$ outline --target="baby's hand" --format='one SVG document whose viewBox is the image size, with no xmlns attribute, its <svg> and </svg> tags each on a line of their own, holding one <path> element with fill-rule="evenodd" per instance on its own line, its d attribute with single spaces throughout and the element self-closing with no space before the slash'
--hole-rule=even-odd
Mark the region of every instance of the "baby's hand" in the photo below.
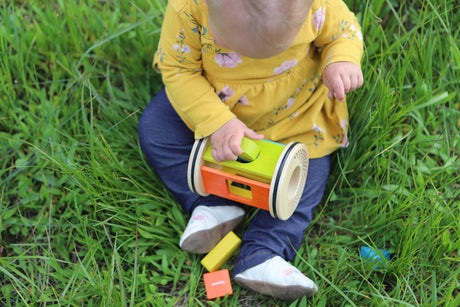
<svg viewBox="0 0 460 307">
<path fill-rule="evenodd" d="M 348 62 L 336 62 L 328 65 L 324 71 L 323 75 L 323 79 L 325 84 L 329 90 L 328 97 L 332 99 L 333 95 L 340 101 L 344 100 L 346 94 L 360 87 L 363 83 L 363 75 L 360 67 L 354 63 Z"/>
<path fill-rule="evenodd" d="M 243 122 L 236 118 L 233 118 L 212 134 L 210 138 L 212 146 L 212 157 L 218 162 L 229 160 L 236 160 L 238 155 L 242 154 L 241 143 L 243 136 L 256 140 L 261 140 L 264 136 L 248 128 Z"/>
</svg>

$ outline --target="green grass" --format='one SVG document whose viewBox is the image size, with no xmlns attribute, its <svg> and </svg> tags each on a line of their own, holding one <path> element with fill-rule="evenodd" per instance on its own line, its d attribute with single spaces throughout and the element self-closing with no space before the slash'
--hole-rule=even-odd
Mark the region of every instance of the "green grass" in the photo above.
<svg viewBox="0 0 460 307">
<path fill-rule="evenodd" d="M 141 112 L 162 83 L 151 67 L 166 0 L 71 1 L 1 1 L 0 9 L 0 305 L 11 306 L 103 306 L 114 305 L 145 306 L 273 306 L 459 306 L 460 245 L 459 74 L 460 65 L 458 4 L 452 0 L 395 1 L 391 0 L 346 1 L 361 19 L 366 45 L 363 66 L 366 84 L 348 97 L 351 120 L 350 147 L 334 155 L 334 166 L 325 197 L 293 263 L 316 281 L 321 291 L 314 298 L 290 303 L 270 299 L 245 290 L 234 284 L 234 296 L 207 302 L 202 277 L 201 256 L 187 254 L 179 249 L 178 240 L 188 219 L 155 176 L 142 154 L 137 140 L 136 127 Z M 394 258 L 378 270 L 358 257 L 362 245 L 390 249 Z M 225 265 L 232 270 L 234 258 Z"/>
</svg>

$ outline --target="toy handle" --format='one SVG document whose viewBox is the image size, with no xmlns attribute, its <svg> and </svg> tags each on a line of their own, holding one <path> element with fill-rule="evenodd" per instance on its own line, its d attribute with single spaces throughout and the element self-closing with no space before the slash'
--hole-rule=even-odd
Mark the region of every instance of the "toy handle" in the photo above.
<svg viewBox="0 0 460 307">
<path fill-rule="evenodd" d="M 242 154 L 238 156 L 238 161 L 247 163 L 256 160 L 260 152 L 260 148 L 257 144 L 256 142 L 245 137 L 244 136 L 241 143 L 241 147 L 243 151 L 243 153 Z"/>
</svg>

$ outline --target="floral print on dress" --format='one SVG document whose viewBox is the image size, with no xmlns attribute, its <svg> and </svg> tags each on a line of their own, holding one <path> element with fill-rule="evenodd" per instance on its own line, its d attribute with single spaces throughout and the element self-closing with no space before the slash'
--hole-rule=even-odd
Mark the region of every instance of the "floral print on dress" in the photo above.
<svg viewBox="0 0 460 307">
<path fill-rule="evenodd" d="M 285 111 L 289 109 L 295 104 L 296 100 L 296 99 L 301 93 L 304 89 L 307 83 L 306 79 L 305 78 L 302 82 L 301 86 L 295 89 L 294 93 L 287 99 L 286 104 L 279 106 L 273 108 L 273 112 L 267 124 L 268 127 L 275 125 L 279 120 L 283 120 L 279 116 L 283 115 Z M 288 119 L 292 120 L 299 115 L 298 111 L 296 110 L 292 110 L 290 114 L 286 114 Z"/>
<path fill-rule="evenodd" d="M 300 92 L 303 88 L 305 84 L 305 79 L 303 85 L 295 90 L 294 94 L 291 95 L 287 100 L 286 104 L 282 106 L 279 106 L 274 108 L 274 115 L 277 116 L 283 111 L 288 109 L 295 103 L 296 99 Z M 272 119 L 271 122 L 274 122 Z"/>
<path fill-rule="evenodd" d="M 231 98 L 235 93 L 236 92 L 229 87 L 230 86 L 225 86 L 222 90 L 217 92 L 217 94 L 222 102 L 224 102 Z"/>
<path fill-rule="evenodd" d="M 322 127 L 321 129 L 317 124 L 314 124 L 312 128 L 316 133 L 314 135 L 315 140 L 314 143 L 315 146 L 319 146 L 319 142 L 325 140 L 324 135 L 325 137 L 325 131 Z"/>
<path fill-rule="evenodd" d="M 332 35 L 332 40 L 336 40 L 340 37 L 347 38 L 353 41 L 356 37 L 357 38 L 362 41 L 363 39 L 362 33 L 360 29 L 361 28 L 357 26 L 352 22 L 350 22 L 346 20 L 342 20 L 338 26 L 337 31 L 336 29 L 335 34 Z"/>
<path fill-rule="evenodd" d="M 295 112 L 293 113 L 290 115 L 289 114 L 289 119 L 292 120 L 300 114 L 297 112 Z"/>
<path fill-rule="evenodd" d="M 185 38 L 185 32 L 183 28 L 177 36 L 176 34 L 176 44 L 173 44 L 172 48 L 176 51 L 176 57 L 179 61 L 179 63 L 186 63 L 187 57 L 186 55 L 191 52 L 191 48 L 187 45 L 184 44 Z"/>
<path fill-rule="evenodd" d="M 200 33 L 200 32 L 202 29 L 203 28 L 206 33 L 206 28 L 204 26 L 202 27 L 191 14 L 187 13 L 184 13 L 189 19 L 190 24 L 194 26 L 189 28 L 196 33 Z"/>
<path fill-rule="evenodd" d="M 182 46 L 181 46 L 178 44 L 174 44 L 173 47 L 173 49 L 184 54 L 190 53 L 191 51 L 190 47 L 188 45 Z"/>
<path fill-rule="evenodd" d="M 286 109 L 288 109 L 294 104 L 295 100 L 295 98 L 289 98 L 287 102 Z"/>
<path fill-rule="evenodd" d="M 286 106 L 281 109 L 288 109 L 294 104 L 296 99 L 304 88 L 306 84 L 306 80 L 304 79 L 301 86 L 298 88 L 296 88 L 294 93 L 288 98 Z"/>
<path fill-rule="evenodd" d="M 316 31 L 319 31 L 323 26 L 325 21 L 326 13 L 326 7 L 321 7 L 313 14 L 312 18 L 312 22 L 314 27 Z"/>
<path fill-rule="evenodd" d="M 320 81 L 322 77 L 321 76 L 318 72 L 315 72 L 310 80 L 311 84 L 312 82 L 312 87 L 309 88 L 309 90 L 311 93 L 315 92 L 318 86 L 318 82 Z"/>
<path fill-rule="evenodd" d="M 243 62 L 242 58 L 241 60 L 241 55 L 238 54 L 233 52 L 228 52 L 230 53 L 217 53 L 215 57 L 215 61 L 220 67 L 229 68 L 233 68 L 239 66 L 237 65 Z"/>
<path fill-rule="evenodd" d="M 249 103 L 248 99 L 246 95 L 241 96 L 238 100 L 237 103 L 241 105 L 248 105 Z"/>
<path fill-rule="evenodd" d="M 342 131 L 335 136 L 333 136 L 333 137 L 336 142 L 336 143 L 340 144 L 339 147 L 345 148 L 349 146 L 349 143 L 347 135 L 347 129 L 348 123 L 346 119 L 341 119 L 340 124 L 341 125 L 337 124 L 341 130 Z"/>
<path fill-rule="evenodd" d="M 159 45 L 157 52 L 157 56 L 158 56 L 161 63 L 163 63 L 165 55 L 165 53 L 162 47 Z"/>
<path fill-rule="evenodd" d="M 284 72 L 289 70 L 297 65 L 297 59 L 293 59 L 295 60 L 288 60 L 282 63 L 281 66 L 275 68 L 274 71 L 273 75 L 278 75 Z"/>
<path fill-rule="evenodd" d="M 228 100 L 232 97 L 234 96 L 235 92 L 236 91 L 228 86 L 224 86 L 222 90 L 216 92 L 219 98 L 222 102 L 224 102 Z M 249 104 L 249 101 L 246 95 L 242 95 L 237 101 L 236 104 L 240 104 L 240 105 L 244 106 Z"/>
</svg>

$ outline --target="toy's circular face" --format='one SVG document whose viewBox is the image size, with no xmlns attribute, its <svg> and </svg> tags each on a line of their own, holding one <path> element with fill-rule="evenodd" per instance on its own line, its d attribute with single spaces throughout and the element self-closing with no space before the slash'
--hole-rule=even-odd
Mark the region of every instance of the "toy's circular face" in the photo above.
<svg viewBox="0 0 460 307">
<path fill-rule="evenodd" d="M 207 146 L 208 138 L 203 138 L 205 139 L 196 140 L 192 149 L 189 159 L 188 167 L 187 172 L 187 177 L 188 183 L 190 190 L 202 196 L 206 196 L 210 194 L 205 191 L 205 189 L 201 171 L 201 167 L 204 163 L 203 156 L 205 150 Z"/>
<path fill-rule="evenodd" d="M 300 188 L 302 170 L 300 166 L 296 165 L 292 173 L 288 183 L 287 192 L 288 199 L 291 200 L 295 201 L 295 199 L 298 195 L 298 192 Z"/>
<path fill-rule="evenodd" d="M 270 214 L 274 217 L 283 220 L 287 220 L 294 212 L 298 204 L 303 192 L 308 172 L 308 152 L 306 146 L 300 143 L 289 143 L 286 147 L 281 155 L 275 170 L 271 184 L 269 204 Z"/>
</svg>

